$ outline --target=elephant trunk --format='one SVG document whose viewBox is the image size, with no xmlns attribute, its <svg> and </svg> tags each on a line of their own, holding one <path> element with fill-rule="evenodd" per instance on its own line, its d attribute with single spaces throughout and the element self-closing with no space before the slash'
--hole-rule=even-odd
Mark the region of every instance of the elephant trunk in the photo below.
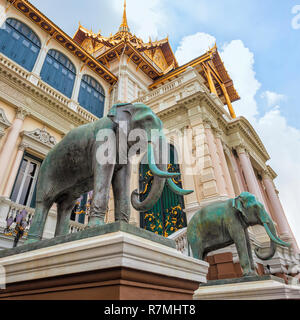
<svg viewBox="0 0 300 320">
<path fill-rule="evenodd" d="M 158 164 L 159 161 L 154 161 L 154 159 L 158 160 L 158 149 L 159 145 L 156 145 L 154 150 L 150 142 L 148 145 L 148 163 L 151 171 L 153 175 L 153 179 L 150 192 L 145 200 L 141 202 L 139 201 L 140 195 L 137 189 L 131 195 L 131 201 L 132 205 L 137 211 L 144 212 L 149 210 L 153 208 L 158 201 L 162 193 L 164 188 L 167 175 L 168 174 L 167 169 L 167 164 Z M 156 153 L 152 152 L 155 150 Z M 155 153 L 155 157 L 154 156 Z"/>
<path fill-rule="evenodd" d="M 261 253 L 261 249 L 257 248 L 255 249 L 255 253 L 258 258 L 262 260 L 267 260 L 271 259 L 274 255 L 276 251 L 276 244 L 282 245 L 285 246 L 290 246 L 290 244 L 283 241 L 277 236 L 276 230 L 274 225 L 272 221 L 264 209 L 262 208 L 260 211 L 260 217 L 262 224 L 264 227 L 271 241 L 271 245 L 269 251 L 263 254 Z"/>
<path fill-rule="evenodd" d="M 148 142 L 147 155 L 149 168 L 152 173 L 154 177 L 151 188 L 150 192 L 145 200 L 141 202 L 139 200 L 140 195 L 137 190 L 133 191 L 131 197 L 131 201 L 132 205 L 137 211 L 144 212 L 152 209 L 159 199 L 160 198 L 164 188 L 166 180 L 171 191 L 172 191 L 178 195 L 187 195 L 193 192 L 193 190 L 184 190 L 177 186 L 173 179 L 181 174 L 179 173 L 172 173 L 168 172 L 168 168 L 166 159 L 162 158 L 162 163 L 160 163 L 159 158 L 160 140 L 161 138 L 163 149 L 166 145 L 165 137 L 161 134 L 160 139 L 156 139 L 157 142 L 155 143 L 153 148 L 152 142 Z"/>
</svg>

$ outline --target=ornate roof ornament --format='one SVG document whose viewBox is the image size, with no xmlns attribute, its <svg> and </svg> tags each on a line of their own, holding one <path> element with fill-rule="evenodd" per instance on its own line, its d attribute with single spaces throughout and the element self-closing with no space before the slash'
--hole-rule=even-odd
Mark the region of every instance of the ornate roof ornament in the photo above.
<svg viewBox="0 0 300 320">
<path fill-rule="evenodd" d="M 124 0 L 124 9 L 122 23 L 119 28 L 119 32 L 130 32 L 130 31 L 127 21 L 126 5 L 126 0 Z"/>
</svg>

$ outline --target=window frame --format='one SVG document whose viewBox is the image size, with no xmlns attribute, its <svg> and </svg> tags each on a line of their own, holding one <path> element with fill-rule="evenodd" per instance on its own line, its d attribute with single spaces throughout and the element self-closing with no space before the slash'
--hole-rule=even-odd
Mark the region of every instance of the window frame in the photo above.
<svg viewBox="0 0 300 320">
<path fill-rule="evenodd" d="M 32 179 L 32 185 L 31 183 L 29 194 L 25 204 L 20 204 L 25 206 L 26 207 L 33 207 L 31 206 L 33 198 L 34 193 L 35 193 L 38 176 L 42 162 L 43 161 L 27 153 L 25 153 L 20 164 L 19 168 L 10 197 L 11 200 L 16 203 L 19 204 L 20 198 L 23 192 L 24 185 L 27 177 L 28 177 L 28 172 L 30 167 L 30 163 L 33 163 L 37 165 L 35 173 Z M 12 199 L 16 186 L 17 181 L 21 172 L 22 165 L 24 160 L 27 160 L 27 164 L 23 175 L 17 195 L 15 200 Z"/>
<path fill-rule="evenodd" d="M 4 22 L 1 26 L 1 30 L 7 33 L 5 41 L 7 41 L 5 49 L 1 49 L 1 53 L 5 55 L 19 65 L 30 72 L 32 71 L 40 53 L 41 49 L 41 41 L 39 37 L 32 28 L 23 22 L 15 18 L 9 17 Z M 5 52 L 6 49 L 9 48 L 9 41 L 13 41 L 19 44 L 21 49 L 23 46 L 23 50 L 27 50 L 26 55 L 27 57 L 27 51 L 31 53 L 31 60 L 28 55 L 28 60 L 20 60 L 24 55 L 19 57 L 16 53 L 11 55 L 10 52 Z M 22 32 L 22 28 L 27 29 L 29 34 Z M 18 40 L 14 35 L 15 34 L 19 36 Z M 25 44 L 24 41 L 28 41 L 28 45 Z M 20 28 L 15 25 L 20 24 Z M 31 49 L 35 47 L 35 51 Z M 11 30 L 8 32 L 7 30 Z"/>
</svg>

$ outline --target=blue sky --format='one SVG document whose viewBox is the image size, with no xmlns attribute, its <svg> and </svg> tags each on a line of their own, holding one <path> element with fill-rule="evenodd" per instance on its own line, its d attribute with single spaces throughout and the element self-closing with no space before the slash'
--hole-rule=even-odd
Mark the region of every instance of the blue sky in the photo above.
<svg viewBox="0 0 300 320">
<path fill-rule="evenodd" d="M 265 90 L 274 91 L 287 97 L 281 102 L 281 111 L 291 125 L 300 129 L 300 104 L 298 100 L 298 93 L 300 82 L 300 73 L 298 68 L 300 61 L 300 30 L 293 30 L 291 23 L 293 18 L 292 9 L 295 5 L 300 4 L 300 0 L 243 0 L 189 0 L 185 1 L 173 0 L 161 0 L 158 5 L 155 0 L 152 7 L 148 5 L 146 1 L 138 1 L 142 3 L 136 6 L 136 0 L 127 0 L 128 14 L 129 23 L 133 32 L 138 32 L 140 28 L 138 20 L 142 21 L 149 12 L 158 9 L 169 19 L 168 23 L 158 22 L 157 31 L 149 30 L 151 34 L 157 34 L 161 37 L 168 35 L 173 48 L 175 52 L 181 40 L 184 36 L 198 32 L 203 32 L 213 35 L 216 39 L 219 47 L 225 43 L 235 39 L 242 39 L 243 43 L 255 54 L 255 70 L 257 74 L 257 79 L 262 83 L 262 87 L 257 93 L 257 99 L 260 115 L 268 109 L 267 102 L 259 96 Z M 70 0 L 61 1 L 57 0 L 48 1 L 32 0 L 31 2 L 70 35 L 74 34 L 80 21 L 82 25 L 97 32 L 101 29 L 102 33 L 108 36 L 110 32 L 115 33 L 121 21 L 123 1 L 93 0 L 86 1 Z M 133 12 L 135 19 L 130 19 Z"/>
<path fill-rule="evenodd" d="M 236 113 L 248 118 L 260 136 L 271 157 L 270 165 L 279 175 L 275 181 L 288 219 L 299 243 L 300 243 L 300 218 L 298 202 L 300 195 L 300 105 L 298 98 L 300 86 L 300 29 L 292 28 L 292 21 L 300 27 L 300 17 L 296 18 L 297 13 L 292 13 L 293 8 L 300 13 L 300 0 L 161 0 L 142 1 L 138 0 L 127 0 L 127 9 L 128 21 L 131 31 L 147 41 L 151 35 L 152 40 L 164 38 L 168 35 L 174 52 L 181 63 L 200 55 L 216 42 L 226 67 L 229 72 L 242 99 L 234 104 Z M 91 0 L 87 1 L 71 0 L 53 0 L 49 1 L 31 0 L 32 3 L 72 37 L 79 23 L 97 33 L 100 29 L 105 37 L 117 31 L 122 19 L 123 0 Z"/>
</svg>

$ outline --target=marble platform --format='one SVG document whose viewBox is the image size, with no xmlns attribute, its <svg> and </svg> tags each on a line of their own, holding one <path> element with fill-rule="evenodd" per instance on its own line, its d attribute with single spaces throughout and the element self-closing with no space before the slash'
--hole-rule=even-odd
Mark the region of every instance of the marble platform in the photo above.
<svg viewBox="0 0 300 320">
<path fill-rule="evenodd" d="M 264 276 L 245 277 L 236 279 L 221 280 L 209 281 L 205 284 L 201 284 L 199 288 L 194 295 L 194 300 L 275 300 L 300 299 L 300 287 L 298 284 L 292 285 L 285 284 L 284 280 L 280 278 L 269 275 Z"/>
<path fill-rule="evenodd" d="M 148 299 L 162 300 L 166 299 L 179 300 L 192 299 L 195 290 L 199 287 L 199 283 L 205 283 L 209 264 L 186 256 L 176 250 L 174 241 L 156 235 L 147 231 L 122 223 L 115 223 L 110 225 L 94 228 L 63 237 L 43 241 L 0 252 L 0 269 L 5 271 L 5 290 L 0 290 L 0 299 L 67 299 L 108 300 L 131 299 L 139 300 Z"/>
</svg>

